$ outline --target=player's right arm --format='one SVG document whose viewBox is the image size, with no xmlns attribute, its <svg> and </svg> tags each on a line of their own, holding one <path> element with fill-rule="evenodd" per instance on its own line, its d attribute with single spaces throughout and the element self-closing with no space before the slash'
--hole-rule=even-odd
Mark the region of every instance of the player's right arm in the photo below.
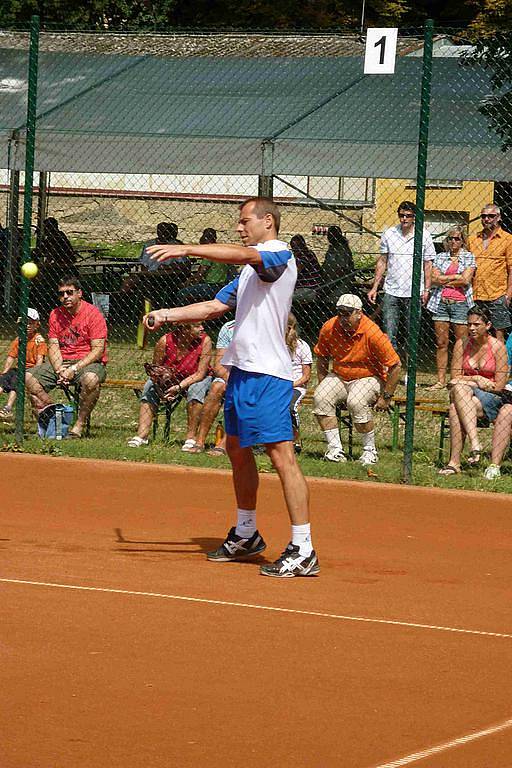
<svg viewBox="0 0 512 768">
<path fill-rule="evenodd" d="M 207 244 L 203 245 L 195 244 L 169 245 L 163 244 L 157 244 L 147 248 L 148 253 L 153 261 L 162 262 L 172 259 L 182 258 L 186 256 L 207 259 L 211 261 L 243 265 L 249 264 L 258 265 L 262 263 L 262 258 L 258 250 L 250 246 L 231 244 Z"/>
</svg>

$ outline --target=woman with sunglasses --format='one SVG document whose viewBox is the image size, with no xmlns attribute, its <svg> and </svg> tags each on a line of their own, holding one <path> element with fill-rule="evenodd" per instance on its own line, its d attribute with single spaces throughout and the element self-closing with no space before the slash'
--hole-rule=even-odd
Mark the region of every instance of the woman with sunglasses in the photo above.
<svg viewBox="0 0 512 768">
<path fill-rule="evenodd" d="M 432 290 L 427 307 L 433 314 L 436 343 L 437 381 L 429 390 L 438 390 L 445 388 L 448 363 L 449 332 L 451 326 L 457 340 L 465 336 L 468 310 L 474 305 L 471 286 L 476 266 L 475 257 L 466 249 L 467 241 L 463 228 L 453 226 L 447 233 L 444 243 L 445 251 L 436 255 L 433 264 L 431 280 Z"/>
</svg>

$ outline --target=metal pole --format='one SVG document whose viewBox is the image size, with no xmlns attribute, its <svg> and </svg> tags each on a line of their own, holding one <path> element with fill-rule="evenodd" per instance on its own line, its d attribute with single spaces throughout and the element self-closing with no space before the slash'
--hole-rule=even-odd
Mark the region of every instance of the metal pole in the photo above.
<svg viewBox="0 0 512 768">
<path fill-rule="evenodd" d="M 18 238 L 19 215 L 19 202 L 20 174 L 19 170 L 11 169 L 9 173 L 9 199 L 8 222 L 8 246 L 7 259 L 5 273 L 4 296 L 4 306 L 7 314 L 11 315 L 14 309 L 14 305 L 13 289 L 16 284 L 14 276 L 18 260 L 19 236 Z"/>
<path fill-rule="evenodd" d="M 274 147 L 273 142 L 267 140 L 262 142 L 261 148 L 262 152 L 262 162 L 261 173 L 258 178 L 258 195 L 273 199 L 273 151 Z"/>
<path fill-rule="evenodd" d="M 31 236 L 32 208 L 36 121 L 39 35 L 39 16 L 33 15 L 31 22 L 31 28 L 29 58 L 28 85 L 25 163 L 24 205 L 23 228 L 23 249 L 22 264 L 31 259 Z M 25 374 L 26 366 L 27 324 L 27 312 L 30 289 L 30 282 L 22 276 L 19 309 L 20 318 L 19 329 L 19 340 L 16 413 L 16 423 L 15 434 L 17 443 L 22 444 L 24 437 Z"/>
<path fill-rule="evenodd" d="M 406 413 L 402 480 L 406 483 L 410 483 L 412 479 L 412 471 L 414 440 L 415 401 L 416 376 L 421 317 L 421 278 L 423 267 L 423 237 L 425 197 L 430 109 L 430 99 L 432 72 L 432 56 L 434 23 L 430 18 L 426 23 L 424 35 L 424 44 L 418 148 L 416 210 L 411 304 L 410 309 L 409 352 L 407 372 Z"/>
<path fill-rule="evenodd" d="M 38 199 L 37 220 L 36 243 L 36 247 L 40 245 L 40 242 L 44 234 L 43 222 L 46 217 L 47 206 L 48 202 L 48 180 L 49 174 L 45 171 L 41 171 L 39 174 Z"/>
</svg>

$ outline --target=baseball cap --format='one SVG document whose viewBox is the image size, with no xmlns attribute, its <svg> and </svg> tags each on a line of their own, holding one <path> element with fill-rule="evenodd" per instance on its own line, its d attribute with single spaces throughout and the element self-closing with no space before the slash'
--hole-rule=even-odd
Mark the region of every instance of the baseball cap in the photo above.
<svg viewBox="0 0 512 768">
<path fill-rule="evenodd" d="M 355 310 L 362 310 L 362 303 L 361 299 L 357 296 L 353 294 L 342 294 L 339 298 L 336 304 L 337 307 L 342 307 Z"/>
<path fill-rule="evenodd" d="M 29 320 L 38 321 L 41 319 L 37 310 L 29 307 L 27 310 L 27 316 Z M 21 317 L 18 317 L 17 320 L 18 324 L 21 321 Z"/>
</svg>

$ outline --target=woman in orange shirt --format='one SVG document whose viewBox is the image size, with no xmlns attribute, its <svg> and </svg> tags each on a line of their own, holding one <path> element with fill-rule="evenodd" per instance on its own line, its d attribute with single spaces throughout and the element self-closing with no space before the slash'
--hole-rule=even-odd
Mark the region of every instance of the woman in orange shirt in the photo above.
<svg viewBox="0 0 512 768">
<path fill-rule="evenodd" d="M 9 348 L 4 368 L 0 376 L 0 393 L 8 393 L 7 403 L 0 410 L 0 418 L 5 421 L 11 421 L 13 416 L 12 410 L 16 399 L 17 371 L 16 365 L 18 356 L 19 340 L 17 336 L 12 342 Z M 47 353 L 47 346 L 43 337 L 39 332 L 39 313 L 34 308 L 28 308 L 26 364 L 26 369 L 31 368 L 42 363 Z M 22 318 L 17 318 L 19 323 Z"/>
</svg>

